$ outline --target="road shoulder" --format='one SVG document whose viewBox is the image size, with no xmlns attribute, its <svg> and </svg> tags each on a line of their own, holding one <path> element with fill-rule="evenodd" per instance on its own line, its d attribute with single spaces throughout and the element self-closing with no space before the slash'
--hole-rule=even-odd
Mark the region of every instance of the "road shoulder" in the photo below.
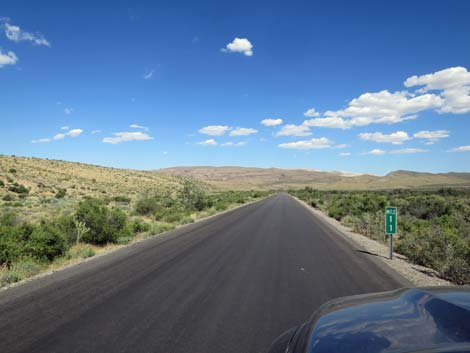
<svg viewBox="0 0 470 353">
<path fill-rule="evenodd" d="M 434 270 L 408 262 L 405 256 L 393 252 L 394 260 L 388 259 L 389 250 L 388 246 L 353 231 L 336 220 L 328 216 L 323 212 L 310 206 L 305 202 L 291 195 L 292 197 L 306 208 L 317 219 L 339 236 L 365 254 L 369 255 L 370 259 L 378 265 L 388 274 L 398 280 L 406 286 L 418 287 L 427 286 L 448 286 L 453 284 L 438 277 Z"/>
</svg>

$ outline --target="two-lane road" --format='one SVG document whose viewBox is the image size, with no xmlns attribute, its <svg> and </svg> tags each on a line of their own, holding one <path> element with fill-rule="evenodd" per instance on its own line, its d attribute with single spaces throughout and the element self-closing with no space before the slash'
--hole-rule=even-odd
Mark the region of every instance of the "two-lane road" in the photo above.
<svg viewBox="0 0 470 353">
<path fill-rule="evenodd" d="M 306 320 L 313 311 L 326 301 L 337 297 L 370 292 L 389 290 L 403 286 L 400 278 L 386 273 L 367 255 L 361 253 L 317 219 L 297 201 L 285 194 L 278 194 L 261 201 L 126 248 L 18 287 L 0 292 L 0 352 L 89 352 L 236 353 L 265 352 L 273 339 L 285 330 Z"/>
</svg>

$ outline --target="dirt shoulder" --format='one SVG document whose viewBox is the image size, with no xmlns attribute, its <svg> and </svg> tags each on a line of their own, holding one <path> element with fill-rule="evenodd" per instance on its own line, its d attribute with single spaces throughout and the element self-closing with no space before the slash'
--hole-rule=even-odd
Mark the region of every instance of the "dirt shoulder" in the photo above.
<svg viewBox="0 0 470 353">
<path fill-rule="evenodd" d="M 454 284 L 438 277 L 435 270 L 414 264 L 408 261 L 406 257 L 400 254 L 393 252 L 393 260 L 389 260 L 389 247 L 385 245 L 353 231 L 336 220 L 327 216 L 324 212 L 309 206 L 306 202 L 294 197 L 299 202 L 303 205 L 314 215 L 325 224 L 334 229 L 348 241 L 361 248 L 363 252 L 372 256 L 380 263 L 402 276 L 414 286 L 418 287 L 425 286 L 448 286 Z"/>
</svg>

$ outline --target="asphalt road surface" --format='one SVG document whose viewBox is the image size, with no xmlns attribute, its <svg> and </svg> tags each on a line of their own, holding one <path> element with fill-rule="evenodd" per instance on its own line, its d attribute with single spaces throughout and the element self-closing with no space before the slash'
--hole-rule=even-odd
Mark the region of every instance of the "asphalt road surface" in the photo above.
<svg viewBox="0 0 470 353">
<path fill-rule="evenodd" d="M 284 331 L 306 320 L 314 310 L 326 301 L 342 296 L 395 289 L 404 285 L 404 279 L 383 269 L 371 255 L 364 254 L 333 231 L 296 200 L 285 194 L 278 194 L 263 200 L 129 247 L 11 289 L 0 291 L 0 352 L 101 352 L 214 353 L 236 353 L 265 352 L 273 340 Z"/>
</svg>

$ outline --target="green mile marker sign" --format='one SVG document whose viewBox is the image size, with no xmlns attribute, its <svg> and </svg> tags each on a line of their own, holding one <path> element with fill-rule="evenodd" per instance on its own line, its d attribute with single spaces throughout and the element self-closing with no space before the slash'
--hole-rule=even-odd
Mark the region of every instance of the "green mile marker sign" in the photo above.
<svg viewBox="0 0 470 353">
<path fill-rule="evenodd" d="M 388 234 L 393 235 L 397 233 L 397 208 L 395 207 L 387 207 L 385 216 L 386 218 L 385 226 L 386 226 L 385 230 L 386 234 Z"/>
</svg>

